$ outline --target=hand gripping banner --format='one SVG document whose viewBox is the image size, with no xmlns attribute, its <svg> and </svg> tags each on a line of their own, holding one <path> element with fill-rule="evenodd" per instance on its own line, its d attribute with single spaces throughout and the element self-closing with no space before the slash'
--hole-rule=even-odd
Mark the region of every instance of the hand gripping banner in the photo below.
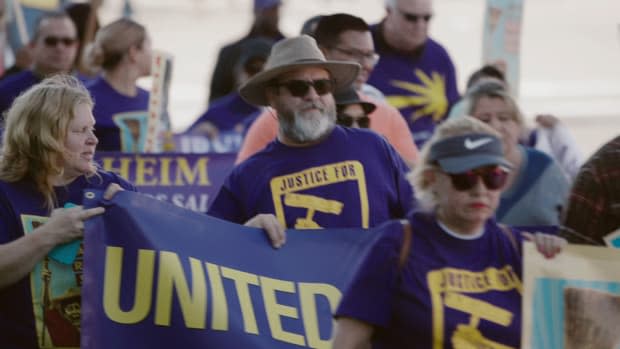
<svg viewBox="0 0 620 349">
<path fill-rule="evenodd" d="M 89 207 L 103 205 L 107 212 L 86 222 L 84 282 L 82 292 L 82 349 L 114 348 L 285 348 L 296 347 L 329 348 L 333 325 L 332 314 L 340 300 L 343 289 L 363 258 L 380 235 L 379 231 L 355 229 L 287 230 L 287 244 L 278 250 L 272 248 L 262 230 L 236 225 L 178 207 L 138 193 L 120 192 L 110 201 L 101 200 L 98 192 L 85 191 L 84 206 Z"/>
</svg>

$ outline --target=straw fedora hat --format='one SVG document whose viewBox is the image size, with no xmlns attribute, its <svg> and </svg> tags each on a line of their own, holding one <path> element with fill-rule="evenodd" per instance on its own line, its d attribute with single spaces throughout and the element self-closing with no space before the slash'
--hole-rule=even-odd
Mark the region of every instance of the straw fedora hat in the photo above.
<svg viewBox="0 0 620 349">
<path fill-rule="evenodd" d="M 263 71 L 257 74 L 240 87 L 239 92 L 242 97 L 251 104 L 264 106 L 268 104 L 265 93 L 265 88 L 277 77 L 285 73 L 298 68 L 307 67 L 318 67 L 326 69 L 330 74 L 335 83 L 335 90 L 338 91 L 346 87 L 355 80 L 360 69 L 359 64 L 351 62 L 339 61 L 327 61 L 318 47 L 315 40 L 309 36 L 305 35 L 295 37 L 281 40 L 273 46 L 270 55 L 267 60 Z"/>
</svg>

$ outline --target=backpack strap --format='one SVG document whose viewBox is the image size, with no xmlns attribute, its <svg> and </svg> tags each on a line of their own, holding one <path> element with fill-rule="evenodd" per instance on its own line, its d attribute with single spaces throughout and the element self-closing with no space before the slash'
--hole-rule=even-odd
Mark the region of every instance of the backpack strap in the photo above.
<svg viewBox="0 0 620 349">
<path fill-rule="evenodd" d="M 403 268 L 409 256 L 410 250 L 411 248 L 412 230 L 410 222 L 407 220 L 400 220 L 401 224 L 403 228 L 403 238 L 400 252 L 399 257 L 399 268 Z"/>
</svg>

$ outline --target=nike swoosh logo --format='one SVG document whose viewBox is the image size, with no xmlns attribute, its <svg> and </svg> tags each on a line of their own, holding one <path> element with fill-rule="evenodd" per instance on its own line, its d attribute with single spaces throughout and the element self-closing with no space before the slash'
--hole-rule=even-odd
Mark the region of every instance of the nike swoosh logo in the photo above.
<svg viewBox="0 0 620 349">
<path fill-rule="evenodd" d="M 473 141 L 468 138 L 467 137 L 464 144 L 467 149 L 472 150 L 491 142 L 492 142 L 492 139 L 490 138 L 484 138 L 474 141 Z"/>
</svg>

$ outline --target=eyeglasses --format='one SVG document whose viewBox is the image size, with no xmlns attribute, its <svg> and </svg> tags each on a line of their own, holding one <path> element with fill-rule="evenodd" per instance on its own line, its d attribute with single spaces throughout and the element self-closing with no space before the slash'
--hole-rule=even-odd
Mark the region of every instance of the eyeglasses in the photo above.
<svg viewBox="0 0 620 349">
<path fill-rule="evenodd" d="M 422 20 L 425 22 L 429 22 L 432 18 L 432 14 L 414 14 L 405 12 L 399 9 L 396 10 L 403 16 L 403 18 L 409 22 L 413 23 L 417 23 L 418 21 Z"/>
<path fill-rule="evenodd" d="M 334 46 L 333 49 L 342 53 L 354 59 L 359 62 L 367 61 L 371 64 L 374 65 L 379 61 L 380 57 L 376 52 L 364 52 L 359 50 L 353 49 L 346 49 Z"/>
<path fill-rule="evenodd" d="M 502 188 L 506 182 L 508 175 L 508 171 L 501 167 L 497 166 L 490 167 L 484 167 L 457 174 L 451 174 L 445 173 L 450 177 L 453 187 L 458 191 L 466 191 L 472 189 L 478 182 L 478 177 L 482 178 L 484 185 L 490 190 L 497 190 Z"/>
<path fill-rule="evenodd" d="M 350 127 L 352 126 L 354 122 L 361 128 L 369 128 L 370 122 L 370 118 L 366 115 L 365 115 L 361 117 L 355 117 L 344 113 L 340 113 L 342 114 L 337 115 L 337 122 L 338 124 L 346 127 Z"/>
<path fill-rule="evenodd" d="M 44 44 L 49 47 L 55 47 L 59 44 L 57 43 L 61 43 L 65 46 L 71 46 L 76 43 L 77 39 L 76 38 L 66 37 L 62 37 L 48 36 L 43 39 Z"/>
<path fill-rule="evenodd" d="M 321 79 L 317 80 L 308 81 L 302 80 L 291 80 L 284 82 L 278 83 L 274 83 L 273 86 L 280 87 L 285 87 L 293 97 L 303 97 L 307 95 L 309 91 L 310 87 L 313 87 L 317 94 L 322 96 L 323 95 L 330 93 L 334 91 L 335 85 L 334 81 L 329 79 Z"/>
</svg>

